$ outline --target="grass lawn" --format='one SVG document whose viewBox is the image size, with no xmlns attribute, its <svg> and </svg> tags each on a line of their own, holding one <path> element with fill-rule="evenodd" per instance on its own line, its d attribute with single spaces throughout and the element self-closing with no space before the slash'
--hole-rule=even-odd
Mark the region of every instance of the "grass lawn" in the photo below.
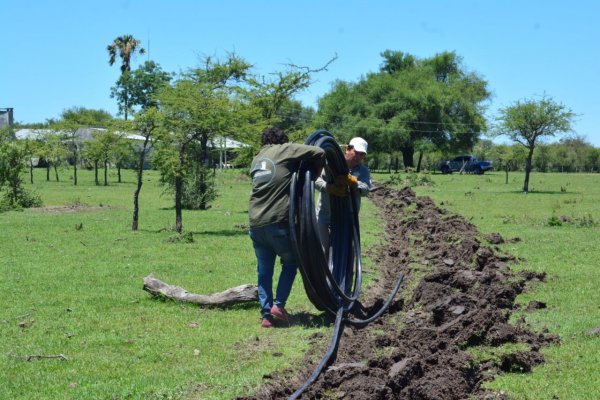
<svg viewBox="0 0 600 400">
<path fill-rule="evenodd" d="M 147 170 L 140 199 L 139 232 L 130 231 L 135 176 L 131 171 L 124 171 L 123 183 L 116 183 L 116 173 L 109 174 L 110 186 L 95 186 L 92 172 L 80 171 L 76 188 L 68 178 L 70 171 L 61 172 L 61 182 L 46 182 L 44 170 L 36 170 L 34 189 L 43 197 L 45 209 L 0 213 L 0 399 L 227 399 L 252 392 L 266 374 L 298 365 L 316 332 L 324 332 L 324 350 L 332 327 L 306 298 L 299 274 L 288 305 L 290 312 L 305 316 L 306 323 L 286 329 L 261 330 L 257 303 L 218 310 L 154 299 L 142 290 L 143 278 L 152 272 L 159 279 L 203 295 L 257 280 L 255 258 L 247 230 L 247 202 L 251 186 L 238 169 L 221 171 L 216 175 L 220 196 L 208 211 L 183 211 L 183 227 L 193 240 L 183 240 L 173 231 L 175 216 L 170 196 L 161 196 L 157 172 Z M 415 186 L 417 194 L 431 196 L 438 205 L 465 216 L 484 233 L 499 232 L 506 238 L 519 237 L 523 241 L 501 245 L 502 249 L 524 260 L 513 268 L 547 272 L 548 280 L 517 299 L 523 304 L 536 300 L 545 302 L 548 308 L 522 315 L 537 329 L 545 327 L 561 336 L 562 345 L 542 350 L 547 362 L 529 374 L 506 374 L 487 385 L 518 399 L 600 399 L 600 379 L 596 371 L 600 361 L 600 337 L 586 334 L 600 324 L 599 270 L 597 260 L 600 219 L 600 175 L 572 174 L 532 174 L 532 194 L 521 194 L 522 173 L 511 174 L 507 185 L 501 172 L 482 175 L 431 175 L 432 186 Z M 381 223 L 368 200 L 361 209 L 361 236 L 364 250 L 380 241 Z M 378 267 L 366 260 L 367 283 Z M 376 181 L 386 181 L 391 175 L 373 174 Z M 65 358 L 35 358 L 61 355 Z"/>
<path fill-rule="evenodd" d="M 264 374 L 290 367 L 302 357 L 308 346 L 308 338 L 316 332 L 328 332 L 329 326 L 307 300 L 300 280 L 294 287 L 289 306 L 291 312 L 308 314 L 307 324 L 289 329 L 261 330 L 258 305 L 237 306 L 226 310 L 199 308 L 195 306 L 155 300 L 142 290 L 143 278 L 151 273 L 163 281 L 183 287 L 194 293 L 207 294 L 256 280 L 255 258 L 247 230 L 247 201 L 250 189 L 249 180 L 239 179 L 240 171 L 218 172 L 218 185 L 222 194 L 209 211 L 183 211 L 184 232 L 191 232 L 193 241 L 183 240 L 174 232 L 175 214 L 170 197 L 161 195 L 157 174 L 151 170 L 146 173 L 140 200 L 140 230 L 134 233 L 130 230 L 135 176 L 131 171 L 125 171 L 123 184 L 116 183 L 116 177 L 111 173 L 109 186 L 94 186 L 92 172 L 80 171 L 77 188 L 63 171 L 61 182 L 46 182 L 43 170 L 36 173 L 34 187 L 44 201 L 45 209 L 0 213 L 0 364 L 0 399 L 166 399 L 183 398 L 226 399 L 247 393 L 259 384 Z M 27 362 L 29 356 L 62 355 L 66 358 L 34 358 Z"/>
</svg>

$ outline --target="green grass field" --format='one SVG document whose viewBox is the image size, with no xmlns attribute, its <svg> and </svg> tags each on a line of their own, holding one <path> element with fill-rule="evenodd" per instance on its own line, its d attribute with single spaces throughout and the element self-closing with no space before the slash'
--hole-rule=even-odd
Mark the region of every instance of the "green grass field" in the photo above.
<svg viewBox="0 0 600 400">
<path fill-rule="evenodd" d="M 305 316 L 306 323 L 286 329 L 261 330 L 257 304 L 222 309 L 209 309 L 153 299 L 142 288 L 143 278 L 152 272 L 157 278 L 195 293 L 211 293 L 256 280 L 255 259 L 246 226 L 250 183 L 236 170 L 218 172 L 219 197 L 208 211 L 184 211 L 183 226 L 194 240 L 181 240 L 173 230 L 175 215 L 170 197 L 161 195 L 156 172 L 147 171 L 140 199 L 140 230 L 130 231 L 134 185 L 134 173 L 126 170 L 121 185 L 111 172 L 111 186 L 94 186 L 92 172 L 80 171 L 78 187 L 73 186 L 67 170 L 61 173 L 62 182 L 45 182 L 45 171 L 37 170 L 33 187 L 41 195 L 45 209 L 0 213 L 0 399 L 226 399 L 249 393 L 259 385 L 264 374 L 296 366 L 309 346 L 313 333 L 324 332 L 323 350 L 332 327 L 308 301 L 298 276 L 288 307 L 292 313 Z M 438 205 L 465 216 L 484 233 L 499 232 L 506 238 L 519 237 L 521 242 L 500 245 L 503 249 L 524 260 L 513 268 L 547 272 L 547 282 L 518 298 L 520 304 L 535 300 L 546 302 L 549 307 L 524 316 L 537 330 L 545 327 L 561 336 L 562 345 L 542 350 L 547 362 L 529 374 L 505 374 L 488 385 L 518 399 L 600 399 L 600 379 L 596 371 L 600 361 L 600 337 L 586 334 L 600 324 L 600 270 L 596 261 L 600 223 L 600 175 L 532 174 L 530 194 L 521 194 L 522 173 L 513 173 L 505 185 L 503 172 L 483 175 L 431 175 L 432 186 L 415 186 L 417 194 L 431 196 Z M 364 250 L 380 240 L 381 222 L 368 200 L 361 211 L 361 234 Z M 367 282 L 378 269 L 366 259 Z M 374 174 L 381 183 L 391 176 Z M 35 357 L 62 355 L 65 359 Z"/>
<path fill-rule="evenodd" d="M 46 210 L 0 213 L 0 334 L 1 340 L 0 399 L 25 399 L 150 399 L 195 398 L 224 399 L 247 393 L 259 384 L 263 375 L 277 369 L 291 367 L 308 348 L 307 338 L 315 332 L 327 330 L 320 315 L 305 298 L 301 284 L 296 285 L 290 300 L 290 311 L 309 313 L 315 317 L 309 325 L 291 329 L 261 331 L 258 307 L 253 305 L 220 310 L 155 300 L 142 290 L 143 278 L 151 273 L 163 281 L 183 287 L 195 293 L 207 294 L 256 280 L 254 253 L 247 232 L 247 202 L 250 186 L 248 180 L 238 180 L 239 171 L 219 172 L 218 184 L 223 194 L 208 211 L 183 212 L 184 231 L 192 233 L 193 242 L 173 240 L 179 237 L 173 230 L 175 215 L 170 198 L 161 196 L 156 173 L 147 173 L 141 196 L 140 230 L 134 234 L 130 229 L 135 175 L 127 173 L 122 184 L 113 183 L 107 187 L 94 185 L 92 173 L 80 171 L 79 184 L 76 188 L 67 178 L 64 182 L 46 182 L 42 171 L 37 171 L 34 188 L 42 196 Z M 26 361 L 28 355 L 63 355 L 68 359 L 37 359 Z M 80 208 L 76 210 L 52 208 L 65 205 Z"/>
</svg>

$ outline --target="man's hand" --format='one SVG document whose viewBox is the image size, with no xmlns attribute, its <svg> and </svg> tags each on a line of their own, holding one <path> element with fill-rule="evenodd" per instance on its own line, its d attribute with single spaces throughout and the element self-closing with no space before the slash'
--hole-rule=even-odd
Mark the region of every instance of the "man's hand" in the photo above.
<svg viewBox="0 0 600 400">
<path fill-rule="evenodd" d="M 330 194 L 340 197 L 345 197 L 348 193 L 347 188 L 356 186 L 358 182 L 357 178 L 350 174 L 345 175 L 341 175 L 337 177 L 333 183 L 328 183 L 326 187 L 326 191 Z"/>
</svg>

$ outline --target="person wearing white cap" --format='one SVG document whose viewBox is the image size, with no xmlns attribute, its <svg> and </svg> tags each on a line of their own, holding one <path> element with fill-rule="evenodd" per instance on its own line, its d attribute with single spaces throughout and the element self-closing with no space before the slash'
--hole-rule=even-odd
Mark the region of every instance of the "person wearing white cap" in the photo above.
<svg viewBox="0 0 600 400">
<path fill-rule="evenodd" d="M 368 143 L 362 137 L 353 137 L 347 145 L 345 152 L 345 157 L 351 176 L 355 178 L 357 186 L 357 191 L 359 195 L 356 199 L 357 208 L 360 209 L 360 197 L 367 196 L 371 188 L 371 182 L 370 169 L 362 162 L 365 160 L 368 148 Z M 323 247 L 326 251 L 329 246 L 330 205 L 329 194 L 335 194 L 335 190 L 321 177 L 315 181 L 315 189 L 320 191 L 317 208 L 317 217 L 320 239 Z"/>
</svg>

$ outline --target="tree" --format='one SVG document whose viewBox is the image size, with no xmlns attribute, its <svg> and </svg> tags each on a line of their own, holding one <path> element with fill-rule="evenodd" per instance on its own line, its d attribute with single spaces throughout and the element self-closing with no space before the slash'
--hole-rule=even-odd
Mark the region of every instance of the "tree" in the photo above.
<svg viewBox="0 0 600 400">
<path fill-rule="evenodd" d="M 124 135 L 117 134 L 117 139 L 112 147 L 110 156 L 115 165 L 117 169 L 117 182 L 122 184 L 122 177 L 121 170 L 135 155 L 133 151 L 133 147 L 131 141 L 127 139 Z"/>
<path fill-rule="evenodd" d="M 575 137 L 562 138 L 559 142 L 558 146 L 564 146 L 567 152 L 568 156 L 566 157 L 569 161 L 569 170 L 575 172 L 580 172 L 589 169 L 588 163 L 589 159 L 588 155 L 592 146 L 581 136 L 573 136 Z"/>
<path fill-rule="evenodd" d="M 145 54 L 145 49 L 139 46 L 142 43 L 131 35 L 124 35 L 116 38 L 111 44 L 106 47 L 109 54 L 109 65 L 114 65 L 118 55 L 121 60 L 121 75 L 129 75 L 131 68 L 131 58 L 138 52 L 141 54 Z M 127 101 L 129 96 L 125 93 L 124 98 L 125 104 L 123 105 L 124 119 L 127 120 L 129 107 Z"/>
<path fill-rule="evenodd" d="M 337 59 L 336 55 L 323 66 L 317 69 L 291 64 L 287 64 L 287 70 L 273 73 L 271 78 L 262 76 L 256 77 L 252 76 L 247 77 L 252 89 L 253 103 L 261 110 L 263 118 L 268 123 L 277 118 L 277 114 L 281 112 L 284 107 L 294 107 L 290 102 L 296 93 L 309 87 L 312 82 L 312 75 L 322 71 L 326 71 L 329 65 Z"/>
<path fill-rule="evenodd" d="M 30 141 L 19 141 L 13 139 L 11 130 L 2 129 L 0 132 L 0 189 L 2 189 L 0 200 L 0 211 L 10 209 L 40 206 L 42 202 L 38 195 L 30 193 L 23 187 L 22 174 L 26 167 L 27 159 L 31 158 Z"/>
<path fill-rule="evenodd" d="M 210 58 L 206 59 L 203 66 L 187 71 L 172 85 L 163 89 L 159 97 L 160 111 L 163 115 L 164 130 L 170 134 L 161 137 L 159 151 L 155 160 L 161 169 L 161 181 L 174 190 L 175 196 L 176 223 L 175 228 L 180 234 L 182 230 L 182 210 L 185 201 L 188 207 L 204 210 L 215 195 L 213 179 L 214 175 L 208 155 L 208 142 L 216 136 L 225 136 L 234 132 L 236 127 L 240 126 L 238 119 L 245 117 L 244 104 L 236 97 L 237 85 L 245 77 L 250 65 L 234 55 L 230 55 L 225 62 L 215 61 Z"/>
<path fill-rule="evenodd" d="M 42 147 L 39 155 L 46 161 L 46 178 L 48 182 L 50 179 L 50 170 L 54 169 L 56 183 L 59 182 L 58 168 L 66 159 L 68 157 L 69 151 L 59 132 L 44 132 L 42 135 Z"/>
<path fill-rule="evenodd" d="M 103 154 L 102 144 L 95 134 L 95 131 L 92 135 L 92 139 L 88 142 L 85 151 L 85 157 L 93 162 L 94 168 L 94 177 L 95 185 L 98 186 L 100 185 L 99 178 L 99 164 Z"/>
<path fill-rule="evenodd" d="M 155 139 L 161 128 L 162 124 L 162 114 L 154 107 L 149 107 L 141 111 L 136 115 L 132 125 L 133 130 L 137 131 L 143 138 L 141 146 L 134 146 L 134 150 L 137 154 L 136 171 L 136 188 L 134 192 L 133 217 L 132 220 L 132 230 L 137 232 L 139 217 L 139 195 L 141 191 L 143 182 L 143 174 L 146 158 L 150 149 L 153 147 Z"/>
<path fill-rule="evenodd" d="M 42 144 L 39 140 L 29 139 L 24 139 L 25 143 L 26 141 L 25 148 L 27 152 L 26 157 L 29 170 L 30 183 L 33 184 L 34 182 L 34 176 L 33 172 L 34 166 L 34 157 L 40 154 L 42 148 Z"/>
<path fill-rule="evenodd" d="M 83 142 L 78 134 L 79 129 L 92 127 L 99 128 L 104 128 L 108 126 L 112 123 L 112 117 L 108 112 L 101 110 L 88 109 L 81 107 L 74 107 L 64 111 L 61 115 L 61 119 L 57 121 L 53 121 L 50 128 L 58 132 L 68 145 L 71 157 L 71 162 L 73 166 L 73 182 L 76 187 L 77 183 L 77 168 L 84 146 Z"/>
<path fill-rule="evenodd" d="M 521 145 L 527 149 L 527 153 L 523 191 L 528 194 L 529 188 L 529 181 L 532 165 L 533 154 L 538 142 L 555 135 L 572 131 L 572 122 L 575 114 L 563 105 L 544 95 L 540 100 L 524 100 L 515 102 L 514 105 L 504 108 L 499 111 L 497 131 L 497 135 L 507 135 L 512 141 Z"/>
<path fill-rule="evenodd" d="M 470 149 L 477 140 L 480 133 L 485 130 L 484 103 L 490 96 L 486 82 L 476 74 L 467 72 L 461 65 L 462 59 L 452 52 L 445 52 L 428 59 L 418 59 L 408 54 L 387 50 L 382 53 L 384 60 L 379 72 L 368 74 L 355 83 L 337 81 L 331 91 L 319 100 L 319 109 L 315 118 L 316 124 L 333 132 L 340 132 L 340 140 L 347 140 L 354 136 L 365 137 L 373 151 L 402 152 L 404 167 L 413 167 L 415 148 L 426 142 L 443 151 L 454 151 Z"/>
<path fill-rule="evenodd" d="M 104 129 L 92 132 L 92 139 L 87 144 L 87 148 L 86 155 L 90 156 L 93 161 L 94 159 L 96 185 L 98 185 L 98 162 L 102 161 L 104 172 L 104 186 L 108 186 L 108 166 L 109 162 L 113 157 L 116 152 L 121 137 L 111 130 Z"/>
<path fill-rule="evenodd" d="M 119 114 L 125 116 L 144 109 L 157 106 L 157 96 L 160 89 L 169 83 L 172 78 L 171 74 L 164 72 L 158 64 L 153 61 L 146 61 L 143 65 L 131 72 L 127 71 L 121 74 L 115 85 L 111 89 L 111 98 L 116 98 L 119 108 Z"/>
</svg>

